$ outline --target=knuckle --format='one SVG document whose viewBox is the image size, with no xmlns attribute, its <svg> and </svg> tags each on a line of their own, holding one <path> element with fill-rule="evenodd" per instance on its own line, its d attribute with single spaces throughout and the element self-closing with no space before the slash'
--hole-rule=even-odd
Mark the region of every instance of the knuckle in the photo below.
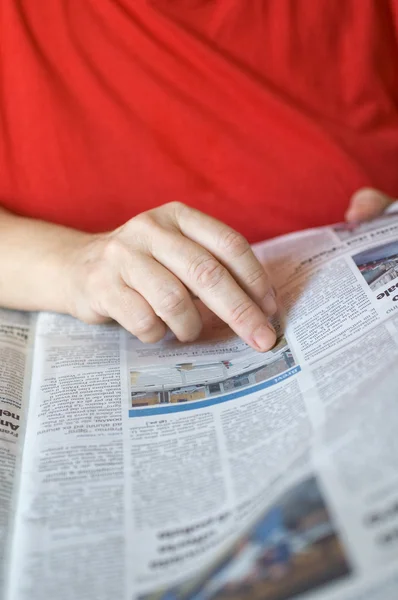
<svg viewBox="0 0 398 600">
<path fill-rule="evenodd" d="M 188 206 L 178 201 L 174 201 L 165 205 L 166 213 L 171 221 L 174 225 L 178 225 L 182 217 L 184 216 L 185 212 L 191 210 Z"/>
<path fill-rule="evenodd" d="M 236 305 L 231 311 L 231 315 L 230 319 L 232 324 L 239 326 L 243 323 L 250 321 L 255 315 L 256 310 L 254 304 L 249 300 L 244 300 Z"/>
<path fill-rule="evenodd" d="M 264 288 L 264 294 L 267 288 L 268 282 L 268 278 L 267 274 L 264 269 L 260 266 L 257 267 L 250 272 L 245 275 L 245 280 L 246 284 L 250 287 L 254 287 L 258 288 L 260 286 Z"/>
<path fill-rule="evenodd" d="M 178 288 L 175 288 L 170 290 L 164 295 L 159 304 L 159 308 L 158 310 L 159 316 L 165 315 L 170 316 L 174 316 L 179 315 L 186 310 L 186 298 L 184 293 L 182 289 Z"/>
<path fill-rule="evenodd" d="M 179 211 L 188 208 L 185 204 L 179 201 L 173 201 L 167 204 L 165 206 L 174 211 Z"/>
<path fill-rule="evenodd" d="M 198 285 L 202 288 L 210 290 L 220 284 L 225 277 L 227 273 L 226 269 L 215 258 L 204 255 L 202 255 L 194 260 L 191 264 L 188 270 L 189 275 L 194 281 Z"/>
<path fill-rule="evenodd" d="M 226 252 L 233 257 L 237 258 L 251 251 L 250 243 L 240 234 L 234 230 L 231 229 L 224 232 L 220 239 L 219 246 L 221 250 Z"/>
<path fill-rule="evenodd" d="M 152 254 L 154 242 L 162 232 L 162 225 L 159 221 L 156 211 L 157 209 L 138 214 L 129 221 L 128 226 L 125 231 L 129 244 L 137 250 Z"/>
<path fill-rule="evenodd" d="M 123 254 L 124 256 L 126 249 L 124 242 L 117 237 L 108 237 L 108 239 L 104 242 L 102 250 L 102 260 L 109 261 L 113 262 L 120 259 Z"/>
<path fill-rule="evenodd" d="M 171 212 L 171 213 L 175 219 L 177 219 L 184 213 L 188 210 L 192 210 L 187 205 L 179 201 L 174 201 L 169 203 L 164 207 L 168 210 L 166 211 Z"/>
<path fill-rule="evenodd" d="M 153 226 L 156 222 L 155 218 L 151 210 L 146 212 L 144 212 L 137 215 L 131 219 L 130 224 L 146 228 Z"/>
</svg>

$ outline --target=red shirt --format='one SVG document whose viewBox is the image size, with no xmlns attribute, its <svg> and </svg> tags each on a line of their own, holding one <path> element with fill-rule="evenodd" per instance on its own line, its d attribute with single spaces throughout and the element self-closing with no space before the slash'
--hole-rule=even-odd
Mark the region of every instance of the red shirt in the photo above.
<svg viewBox="0 0 398 600">
<path fill-rule="evenodd" d="M 110 230 L 142 211 L 173 200 L 183 201 L 226 221 L 253 241 L 280 233 L 341 219 L 351 194 L 360 186 L 372 185 L 398 197 L 398 0 L 196 0 L 2 0 L 0 17 L 1 71 L 0 108 L 0 203 L 15 212 L 91 231 Z"/>
</svg>

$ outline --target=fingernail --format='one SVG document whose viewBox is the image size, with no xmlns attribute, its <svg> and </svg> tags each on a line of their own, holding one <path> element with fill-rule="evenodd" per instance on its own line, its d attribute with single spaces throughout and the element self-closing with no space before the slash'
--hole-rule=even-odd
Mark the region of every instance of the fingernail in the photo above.
<svg viewBox="0 0 398 600">
<path fill-rule="evenodd" d="M 271 288 L 261 303 L 261 306 L 264 312 L 268 315 L 272 315 L 277 311 L 277 307 L 275 289 Z"/>
<path fill-rule="evenodd" d="M 254 333 L 253 338 L 254 342 L 261 351 L 265 351 L 270 349 L 274 345 L 275 341 L 275 331 L 272 325 L 268 324 L 269 325 L 260 325 Z"/>
</svg>

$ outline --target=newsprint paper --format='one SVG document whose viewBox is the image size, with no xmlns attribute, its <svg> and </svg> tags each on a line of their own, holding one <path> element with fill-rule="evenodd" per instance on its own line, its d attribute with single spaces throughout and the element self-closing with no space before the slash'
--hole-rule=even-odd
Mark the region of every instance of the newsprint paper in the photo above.
<svg viewBox="0 0 398 600">
<path fill-rule="evenodd" d="M 359 226 L 338 225 L 285 236 L 256 246 L 255 251 L 273 275 L 282 311 L 274 321 L 279 336 L 275 348 L 264 354 L 254 352 L 213 316 L 203 311 L 206 324 L 200 341 L 182 346 L 171 334 L 158 344 L 145 346 L 117 326 L 87 326 L 69 317 L 45 313 L 34 315 L 4 310 L 0 312 L 0 555 L 2 600 L 283 600 L 291 598 L 333 600 L 398 600 L 398 215 L 392 214 Z"/>
</svg>

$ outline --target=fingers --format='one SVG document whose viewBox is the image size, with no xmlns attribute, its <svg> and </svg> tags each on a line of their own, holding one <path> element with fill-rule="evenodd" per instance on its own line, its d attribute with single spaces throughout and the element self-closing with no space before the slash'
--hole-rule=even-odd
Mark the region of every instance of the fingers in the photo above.
<svg viewBox="0 0 398 600">
<path fill-rule="evenodd" d="M 128 331 L 137 337 L 144 343 L 154 343 L 159 341 L 165 336 L 166 330 L 166 325 L 155 313 L 149 304 L 140 294 L 120 282 L 120 285 L 112 287 L 108 293 L 103 303 L 104 312 Z"/>
<path fill-rule="evenodd" d="M 377 190 L 370 188 L 362 188 L 352 196 L 349 207 L 345 215 L 345 219 L 349 222 L 359 222 L 369 220 L 378 216 L 380 216 L 393 201 L 389 196 Z"/>
<path fill-rule="evenodd" d="M 191 294 L 196 296 L 214 313 L 234 330 L 241 338 L 258 351 L 267 351 L 275 344 L 276 335 L 267 318 L 276 311 L 276 302 L 269 278 L 244 238 L 227 226 L 199 212 L 174 202 L 137 216 L 113 233 L 96 237 L 87 248 L 81 260 L 81 272 L 82 304 L 87 296 L 89 310 L 95 315 L 113 318 L 143 342 L 158 342 L 165 334 L 167 325 L 180 341 L 192 341 L 200 335 L 202 320 Z M 82 316 L 87 307 L 79 310 Z"/>
<path fill-rule="evenodd" d="M 269 316 L 273 315 L 277 309 L 274 292 L 268 274 L 255 256 L 247 240 L 231 228 L 207 215 L 180 204 L 176 215 L 179 228 L 182 233 L 197 244 L 207 249 L 229 272 L 241 287 L 264 311 Z"/>
<path fill-rule="evenodd" d="M 163 266 L 147 255 L 137 253 L 132 260 L 124 263 L 121 273 L 123 279 L 127 285 L 137 291 L 153 309 L 154 314 L 164 322 L 173 332 L 180 341 L 185 342 L 192 341 L 198 337 L 202 328 L 202 322 L 198 311 L 194 304 L 188 291 L 177 277 Z"/>
<path fill-rule="evenodd" d="M 259 306 L 240 286 L 225 266 L 220 263 L 214 256 L 205 249 L 194 242 L 178 233 L 160 232 L 152 250 L 154 258 L 160 262 L 192 291 L 196 295 L 217 315 L 233 329 L 244 341 L 257 350 L 262 351 L 268 350 L 274 345 L 276 338 L 275 332 L 269 322 L 267 317 Z"/>
</svg>

